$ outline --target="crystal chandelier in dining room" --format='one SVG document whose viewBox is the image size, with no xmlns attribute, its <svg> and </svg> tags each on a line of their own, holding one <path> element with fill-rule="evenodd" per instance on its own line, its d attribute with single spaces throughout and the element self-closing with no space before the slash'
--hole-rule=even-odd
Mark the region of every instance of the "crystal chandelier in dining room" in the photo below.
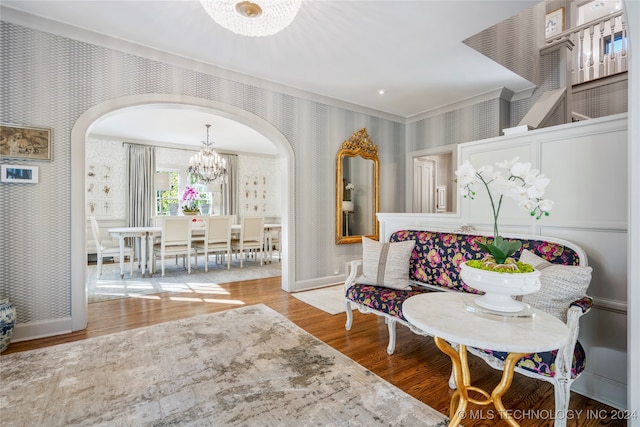
<svg viewBox="0 0 640 427">
<path fill-rule="evenodd" d="M 200 0 L 204 9 L 214 21 L 223 27 L 237 34 L 252 37 L 259 37 L 272 35 L 282 30 L 292 22 L 301 6 L 302 0 L 255 0 L 251 1 L 231 0 Z"/>
<path fill-rule="evenodd" d="M 203 141 L 203 147 L 199 153 L 190 158 L 188 172 L 196 175 L 199 181 L 203 183 L 208 184 L 227 174 L 226 162 L 213 148 L 213 142 L 210 141 L 209 136 L 209 132 L 210 124 L 206 124 L 207 134 L 206 141 Z"/>
</svg>

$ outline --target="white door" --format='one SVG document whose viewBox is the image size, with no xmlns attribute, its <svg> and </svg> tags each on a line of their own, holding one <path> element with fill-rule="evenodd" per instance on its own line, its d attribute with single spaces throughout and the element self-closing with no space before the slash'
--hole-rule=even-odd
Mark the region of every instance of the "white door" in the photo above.
<svg viewBox="0 0 640 427">
<path fill-rule="evenodd" d="M 437 165 L 435 160 L 426 159 L 422 158 L 414 159 L 414 194 L 413 207 L 414 213 L 435 213 L 435 174 Z"/>
</svg>

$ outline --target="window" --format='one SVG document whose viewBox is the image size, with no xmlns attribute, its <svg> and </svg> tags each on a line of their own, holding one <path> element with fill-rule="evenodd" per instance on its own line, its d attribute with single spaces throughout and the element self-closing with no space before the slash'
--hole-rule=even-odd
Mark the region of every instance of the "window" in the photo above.
<svg viewBox="0 0 640 427">
<path fill-rule="evenodd" d="M 603 37 L 604 49 L 604 54 L 610 54 L 622 51 L 623 47 L 623 42 L 622 31 L 613 34 L 613 40 L 611 35 Z"/>
<path fill-rule="evenodd" d="M 179 205 L 179 172 L 163 172 L 169 174 L 170 185 L 170 189 L 156 189 L 156 215 L 167 215 L 170 211 L 169 206 L 173 204 Z"/>
</svg>

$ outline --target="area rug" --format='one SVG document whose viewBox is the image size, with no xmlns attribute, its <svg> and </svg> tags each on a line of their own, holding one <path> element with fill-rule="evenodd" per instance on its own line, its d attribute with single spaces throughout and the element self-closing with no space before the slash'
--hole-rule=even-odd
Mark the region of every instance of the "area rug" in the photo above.
<svg viewBox="0 0 640 427">
<path fill-rule="evenodd" d="M 314 307 L 333 315 L 345 312 L 345 293 L 344 284 L 306 291 L 292 293 L 292 296 Z"/>
<path fill-rule="evenodd" d="M 198 265 L 198 270 L 192 267 L 191 275 L 184 269 L 180 260 L 177 264 L 172 260 L 166 260 L 165 271 L 165 277 L 161 277 L 160 271 L 151 277 L 142 277 L 140 272 L 135 266 L 133 278 L 129 275 L 128 265 L 123 279 L 120 278 L 120 263 L 107 263 L 103 265 L 102 277 L 97 279 L 97 265 L 87 265 L 87 291 L 89 303 L 129 297 L 138 297 L 165 292 L 197 292 L 197 287 L 215 285 L 224 283 L 280 276 L 282 264 L 274 256 L 274 262 L 262 265 L 256 261 L 246 261 L 241 269 L 239 259 L 232 258 L 231 268 L 227 271 L 226 264 L 216 264 L 212 255 L 207 272 L 204 271 L 203 257 L 201 255 Z"/>
<path fill-rule="evenodd" d="M 127 331 L 109 335 L 0 357 L 2 376 L 0 425 L 7 426 L 108 426 L 161 426 L 174 425 L 209 426 L 446 426 L 448 421 L 445 416 L 410 396 L 304 331 L 276 312 L 261 304 Z"/>
</svg>

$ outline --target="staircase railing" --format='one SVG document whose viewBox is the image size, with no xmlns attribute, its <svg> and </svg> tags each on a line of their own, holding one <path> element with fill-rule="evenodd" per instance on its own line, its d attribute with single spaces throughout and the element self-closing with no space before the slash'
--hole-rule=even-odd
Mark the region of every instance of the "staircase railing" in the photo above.
<svg viewBox="0 0 640 427">
<path fill-rule="evenodd" d="M 552 38 L 547 39 L 547 44 L 567 38 L 573 42 L 574 46 L 572 57 L 572 84 L 577 84 L 609 76 L 627 71 L 628 42 L 627 33 L 623 12 L 620 11 L 599 19 L 575 27 L 563 32 Z"/>
</svg>

